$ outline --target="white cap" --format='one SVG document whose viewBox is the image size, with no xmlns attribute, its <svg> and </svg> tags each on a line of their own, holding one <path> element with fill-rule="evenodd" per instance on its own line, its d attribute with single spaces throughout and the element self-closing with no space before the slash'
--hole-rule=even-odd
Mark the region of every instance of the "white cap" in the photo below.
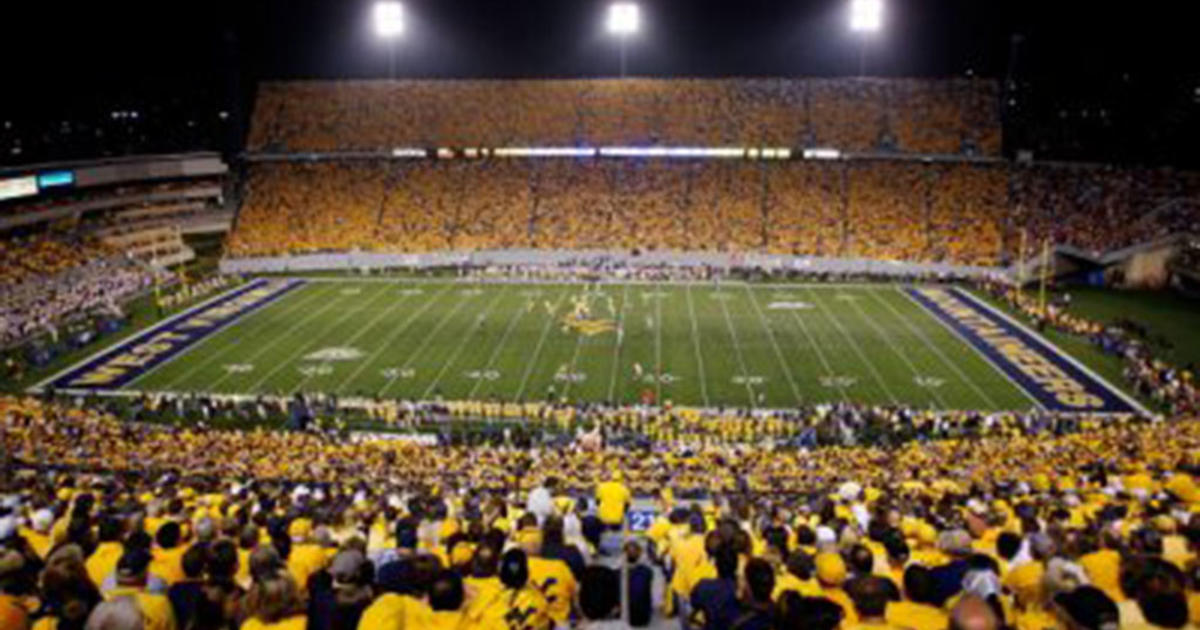
<svg viewBox="0 0 1200 630">
<path fill-rule="evenodd" d="M 40 533 L 47 533 L 53 524 L 53 512 L 48 509 L 44 508 L 34 512 L 31 519 L 32 529 Z"/>
</svg>

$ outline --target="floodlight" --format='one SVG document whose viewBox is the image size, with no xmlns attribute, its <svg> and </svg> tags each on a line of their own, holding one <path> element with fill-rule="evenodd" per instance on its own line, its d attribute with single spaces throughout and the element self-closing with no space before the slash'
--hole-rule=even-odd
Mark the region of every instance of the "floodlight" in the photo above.
<svg viewBox="0 0 1200 630">
<path fill-rule="evenodd" d="M 878 31 L 882 28 L 883 8 L 883 0 L 851 0 L 850 13 L 850 27 L 852 31 L 863 32 L 873 32 Z"/>
<path fill-rule="evenodd" d="M 375 31 L 380 37 L 391 39 L 396 37 L 404 32 L 404 12 L 402 3 L 391 0 L 380 0 L 374 5 L 373 16 Z"/>
<path fill-rule="evenodd" d="M 606 23 L 608 32 L 622 37 L 630 35 L 638 31 L 640 22 L 640 13 L 639 6 L 632 2 L 615 2 L 609 6 Z"/>
</svg>

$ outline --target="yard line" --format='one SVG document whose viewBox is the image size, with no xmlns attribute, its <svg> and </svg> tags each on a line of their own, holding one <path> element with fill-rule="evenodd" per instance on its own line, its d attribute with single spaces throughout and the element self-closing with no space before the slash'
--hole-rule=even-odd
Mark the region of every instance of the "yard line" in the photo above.
<svg viewBox="0 0 1200 630">
<path fill-rule="evenodd" d="M 617 324 L 617 329 L 616 338 L 613 351 L 613 362 L 607 399 L 610 403 L 614 402 L 614 396 L 618 373 L 620 360 L 620 351 L 622 350 L 624 333 L 623 329 L 624 319 L 624 313 L 627 303 L 629 284 L 624 284 L 623 288 L 621 305 L 616 314 Z"/>
<path fill-rule="evenodd" d="M 727 324 L 728 330 L 734 342 L 735 353 L 740 367 L 741 375 L 745 385 L 750 402 L 750 407 L 754 408 L 756 404 L 754 388 L 750 381 L 740 344 L 730 317 L 726 301 L 728 300 L 720 299 L 716 301 L 720 303 Z"/>
<path fill-rule="evenodd" d="M 369 355 L 367 359 L 358 366 L 337 388 L 335 392 L 340 394 L 346 386 L 350 383 L 365 369 L 374 363 L 378 356 L 384 352 L 399 335 L 407 330 L 411 324 L 435 302 L 451 289 L 453 285 L 446 285 L 441 291 L 432 297 L 416 311 L 411 314 L 402 325 L 394 329 L 385 337 L 383 342 Z"/>
<path fill-rule="evenodd" d="M 1002 370 L 981 350 L 969 341 L 963 337 L 961 333 L 938 317 L 934 316 L 932 318 L 941 325 L 964 344 L 970 348 L 990 366 L 1010 383 L 1039 409 L 1044 409 L 1043 405 L 1022 386 L 1006 373 Z M 899 292 L 925 312 L 929 311 L 906 291 L 904 291 L 897 287 Z"/>
<path fill-rule="evenodd" d="M 416 357 L 418 357 L 429 345 L 439 332 L 468 301 L 468 295 L 460 295 L 460 300 L 450 312 L 444 316 L 438 324 L 424 338 L 421 343 L 415 350 L 410 353 L 408 357 L 398 370 L 397 375 L 389 380 L 379 392 L 375 396 L 382 398 L 388 389 L 392 387 L 398 379 L 399 372 L 408 367 Z"/>
<path fill-rule="evenodd" d="M 246 362 L 250 363 L 289 337 L 298 329 L 318 317 L 334 305 L 340 303 L 340 299 L 331 299 L 323 306 L 312 311 L 307 316 L 303 317 L 281 334 L 258 349 L 246 358 Z M 207 387 L 206 391 L 215 392 L 217 386 L 223 382 L 233 373 L 228 371 Z M 247 389 L 248 393 L 252 390 Z"/>
<path fill-rule="evenodd" d="M 798 404 L 803 404 L 803 398 L 793 377 L 792 373 L 783 356 L 782 351 L 754 295 L 746 285 L 745 288 L 747 296 L 758 315 L 760 321 L 770 340 L 776 355 L 783 369 Z"/>
<path fill-rule="evenodd" d="M 867 367 L 882 390 L 894 404 L 898 404 L 899 400 L 891 391 L 873 363 L 868 359 L 860 346 L 835 317 L 828 312 L 828 307 L 817 297 L 816 293 L 812 291 L 811 287 L 807 287 L 813 301 L 818 305 L 818 309 L 829 319 L 842 335 L 848 341 L 855 352 Z"/>
<path fill-rule="evenodd" d="M 518 390 L 514 396 L 514 401 L 519 401 L 525 390 L 530 375 L 536 364 L 548 333 L 552 324 L 556 321 L 554 314 L 548 314 L 547 320 L 533 354 L 528 363 Z M 556 313 L 560 304 L 570 290 L 570 287 L 565 287 L 562 294 L 556 300 L 554 308 L 555 313 Z"/>
<path fill-rule="evenodd" d="M 867 289 L 870 294 L 887 308 L 913 332 L 938 356 L 942 363 L 948 367 L 961 379 L 992 409 L 999 409 L 999 407 L 991 397 L 953 361 L 949 360 L 942 351 L 939 345 L 935 343 L 925 334 L 923 330 L 912 323 L 910 319 L 906 317 L 892 304 L 881 297 L 875 289 Z M 894 289 L 899 292 L 898 288 Z"/>
<path fill-rule="evenodd" d="M 485 372 L 490 370 L 500 352 L 503 348 L 512 330 L 515 326 L 531 309 L 524 307 L 518 307 L 515 315 L 510 321 L 499 341 L 493 350 L 481 371 Z M 476 383 L 472 387 L 466 397 L 468 399 L 474 399 L 475 393 L 483 382 L 483 379 L 476 379 Z"/>
<path fill-rule="evenodd" d="M 235 341 L 222 346 L 217 352 L 186 371 L 160 388 L 155 389 L 172 390 L 181 383 L 185 383 L 188 379 L 209 366 L 239 344 Z M 289 313 L 302 305 L 306 305 L 317 296 L 324 294 L 328 290 L 315 288 L 312 292 L 289 305 L 282 312 Z M 215 340 L 217 335 L 236 329 L 240 326 L 255 319 L 251 317 L 247 317 L 235 322 L 212 336 L 211 340 Z M 256 330 L 269 324 L 270 320 L 269 318 L 254 322 L 258 325 L 252 329 Z M 148 376 L 151 372 L 147 372 L 136 380 L 140 380 Z M 204 345 L 203 341 L 196 346 Z"/>
<path fill-rule="evenodd" d="M 706 376 L 700 345 L 698 325 L 691 293 L 691 286 L 689 284 L 684 288 L 690 316 L 693 342 L 700 378 L 700 386 L 705 408 L 709 406 L 709 399 L 707 391 Z"/>
<path fill-rule="evenodd" d="M 306 342 L 299 344 L 299 349 L 292 353 L 288 359 L 279 362 L 269 371 L 248 388 L 249 393 L 255 392 L 260 387 L 269 381 L 271 377 L 304 355 L 310 349 L 322 341 L 330 331 L 335 330 L 342 322 L 364 310 L 370 305 L 375 303 L 381 297 L 386 296 L 389 292 L 385 290 L 370 299 L 362 300 L 357 307 L 348 309 L 334 320 L 331 325 L 322 329 L 322 331 Z M 331 301 L 328 306 L 341 303 L 341 299 Z M 304 377 L 300 383 L 306 382 L 308 377 Z"/>
<path fill-rule="evenodd" d="M 846 387 L 840 383 L 835 374 L 827 358 L 804 321 L 795 310 L 790 310 L 789 312 L 799 328 L 802 332 L 815 351 L 819 360 L 823 367 L 827 377 L 834 380 L 831 381 L 838 391 L 844 401 L 848 401 L 848 397 L 846 391 Z"/>
<path fill-rule="evenodd" d="M 451 356 L 443 360 L 441 367 L 430 384 L 422 394 L 421 399 L 429 399 L 429 395 L 433 392 L 448 368 L 455 362 L 468 342 L 475 334 L 486 320 L 487 316 L 506 291 L 502 289 L 495 292 L 496 296 L 490 301 L 485 309 L 476 319 L 472 329 L 461 334 L 461 340 Z"/>
<path fill-rule="evenodd" d="M 661 288 L 656 282 L 655 288 L 656 323 L 655 328 L 656 335 L 655 348 L 655 383 L 656 389 L 655 402 L 661 405 L 662 395 L 661 388 L 662 382 L 662 329 L 661 306 L 663 298 Z"/>
<path fill-rule="evenodd" d="M 895 343 L 878 324 L 874 319 L 867 315 L 865 311 L 857 300 L 849 300 L 853 307 L 868 324 L 892 351 L 901 358 L 902 362 L 905 363 L 913 374 L 914 378 L 922 375 L 915 365 L 903 350 L 898 348 Z M 944 400 L 934 388 L 927 388 L 930 394 L 942 410 L 947 408 Z"/>
</svg>

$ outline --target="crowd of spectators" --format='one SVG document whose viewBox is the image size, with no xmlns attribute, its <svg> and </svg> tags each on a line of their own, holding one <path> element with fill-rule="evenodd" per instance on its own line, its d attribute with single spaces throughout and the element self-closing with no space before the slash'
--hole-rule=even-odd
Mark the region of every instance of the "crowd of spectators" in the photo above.
<svg viewBox="0 0 1200 630">
<path fill-rule="evenodd" d="M 996 266 L 1014 261 L 1021 253 L 1023 231 L 1027 258 L 1037 253 L 1044 238 L 1096 254 L 1200 227 L 1200 178 L 1159 170 L 878 161 L 766 163 L 698 160 L 543 160 L 489 159 L 388 163 L 379 161 L 264 164 L 252 168 L 250 188 L 227 250 L 234 257 L 351 250 L 393 252 L 463 251 L 510 248 L 744 252 Z"/>
<path fill-rule="evenodd" d="M 5 346 L 34 335 L 45 334 L 56 335 L 56 325 L 65 320 L 84 313 L 102 310 L 119 314 L 120 304 L 126 298 L 153 285 L 155 273 L 92 240 L 51 234 L 0 239 L 0 346 Z"/>
<path fill-rule="evenodd" d="M 983 167 L 889 163 L 857 165 L 798 163 L 775 164 L 717 161 L 623 160 L 497 160 L 421 162 L 399 164 L 344 162 L 265 164 L 253 168 L 248 193 L 226 249 L 237 257 L 350 250 L 392 252 L 534 248 L 541 249 L 752 252 L 993 265 L 1000 260 L 1003 176 Z"/>
<path fill-rule="evenodd" d="M 514 629 L 659 627 L 768 629 L 894 627 L 934 630 L 949 628 L 1186 628 L 1200 620 L 1197 569 L 1200 424 L 1186 420 L 1085 422 L 1069 430 L 1029 428 L 1001 436 L 943 437 L 894 445 L 775 450 L 717 443 L 685 447 L 666 441 L 634 446 L 590 443 L 584 438 L 562 448 L 429 446 L 383 439 L 350 441 L 307 432 L 235 431 L 122 422 L 96 410 L 31 399 L 2 398 L 0 404 L 5 465 L 0 506 L 0 620 L 5 628 L 340 628 Z M 619 533 L 634 500 L 653 511 L 643 537 Z M 621 590 L 626 590 L 630 623 L 619 620 Z M 628 580 L 615 569 L 628 564 Z"/>
<path fill-rule="evenodd" d="M 1094 255 L 1186 231 L 1195 232 L 1200 226 L 1200 177 L 1196 173 L 1175 171 L 1170 169 L 1124 168 L 1108 166 L 1043 165 L 1036 167 L 1016 167 L 1010 178 L 1010 224 L 1014 229 L 1008 233 L 1007 251 L 1018 251 L 1019 230 L 1024 228 L 1032 242 L 1040 243 L 1044 238 L 1055 244 L 1073 245 Z"/>
<path fill-rule="evenodd" d="M 1024 232 L 1029 256 L 1045 239 L 1096 254 L 1200 227 L 1200 176 L 1164 169 L 1052 164 L 973 164 L 966 162 L 855 161 L 843 164 L 793 163 L 784 166 L 636 160 L 615 162 L 486 160 L 472 163 L 316 165 L 259 167 L 253 177 L 247 223 L 230 242 L 235 255 L 356 249 L 415 251 L 522 247 L 742 251 L 987 265 L 1007 263 L 1018 257 Z M 781 79 L 631 80 L 278 82 L 262 85 L 249 143 L 251 151 L 284 152 L 389 151 L 397 147 L 465 147 L 615 145 L 836 147 L 842 150 L 905 154 L 1000 156 L 997 84 L 984 80 Z"/>
<path fill-rule="evenodd" d="M 913 153 L 1000 155 L 1001 137 L 997 82 L 989 80 L 841 79 L 624 79 L 620 80 L 430 81 L 269 82 L 260 86 L 248 144 L 250 151 L 287 151 L 390 150 L 396 147 L 465 147 L 619 145 L 833 147 L 846 151 L 895 151 Z"/>
</svg>

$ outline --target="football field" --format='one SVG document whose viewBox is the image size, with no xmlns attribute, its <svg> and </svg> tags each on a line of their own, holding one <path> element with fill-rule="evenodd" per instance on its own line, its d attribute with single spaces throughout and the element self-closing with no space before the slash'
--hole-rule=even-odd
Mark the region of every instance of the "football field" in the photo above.
<svg viewBox="0 0 1200 630">
<path fill-rule="evenodd" d="M 665 284 L 482 284 L 445 281 L 310 279 L 268 280 L 229 305 L 195 309 L 183 317 L 52 379 L 55 387 L 140 391 L 288 395 L 298 392 L 422 400 L 541 400 L 551 395 L 572 401 L 667 402 L 679 405 L 783 408 L 803 403 L 848 401 L 939 409 L 1022 410 L 1040 406 L 1036 391 L 998 358 L 909 287 L 887 285 Z"/>
</svg>

